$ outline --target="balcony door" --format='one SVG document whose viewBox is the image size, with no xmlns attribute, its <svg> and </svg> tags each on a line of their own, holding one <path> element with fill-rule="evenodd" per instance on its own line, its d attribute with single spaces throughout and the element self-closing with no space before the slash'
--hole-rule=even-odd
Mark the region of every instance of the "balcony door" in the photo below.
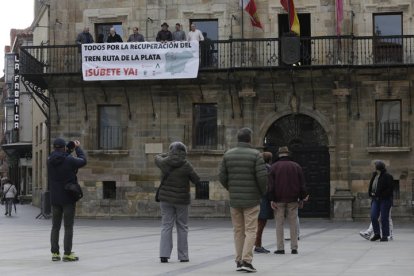
<svg viewBox="0 0 414 276">
<path fill-rule="evenodd" d="M 377 63 L 401 63 L 403 60 L 403 41 L 401 37 L 399 37 L 403 35 L 402 22 L 402 13 L 383 13 L 379 14 L 373 14 L 373 34 L 375 38 L 373 42 L 374 62 Z"/>
<path fill-rule="evenodd" d="M 109 22 L 107 23 L 99 23 L 95 24 L 95 42 L 100 43 L 106 42 L 109 35 L 110 30 L 112 27 L 116 30 L 114 31 L 123 38 L 123 34 L 122 23 L 120 22 Z"/>
<path fill-rule="evenodd" d="M 298 13 L 298 17 L 300 25 L 300 34 L 301 40 L 300 53 L 300 57 L 301 55 L 300 61 L 302 65 L 311 65 L 311 43 L 310 39 L 311 33 L 311 15 L 307 13 L 299 14 Z M 289 29 L 288 16 L 287 14 L 278 14 L 278 23 L 279 39 L 285 34 L 289 33 Z M 279 59 L 281 62 L 281 47 L 279 47 Z M 282 64 L 282 62 L 279 63 Z"/>
</svg>

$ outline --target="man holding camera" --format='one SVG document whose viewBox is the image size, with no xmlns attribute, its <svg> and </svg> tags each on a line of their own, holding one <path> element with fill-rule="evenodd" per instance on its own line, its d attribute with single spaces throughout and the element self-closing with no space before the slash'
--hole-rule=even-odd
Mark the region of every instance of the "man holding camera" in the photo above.
<svg viewBox="0 0 414 276">
<path fill-rule="evenodd" d="M 68 262 L 80 260 L 72 251 L 73 229 L 76 203 L 77 199 L 72 196 L 69 192 L 64 189 L 65 185 L 69 183 L 77 183 L 77 173 L 78 169 L 86 165 L 86 158 L 80 146 L 80 142 L 76 140 L 67 144 L 63 138 L 56 138 L 53 143 L 53 151 L 47 160 L 48 172 L 48 180 L 50 191 L 50 197 L 52 209 L 51 251 L 52 255 L 52 261 L 61 261 L 59 249 L 59 234 L 63 217 L 64 223 L 64 254 L 61 260 Z M 72 156 L 70 153 L 73 147 L 77 157 Z"/>
</svg>

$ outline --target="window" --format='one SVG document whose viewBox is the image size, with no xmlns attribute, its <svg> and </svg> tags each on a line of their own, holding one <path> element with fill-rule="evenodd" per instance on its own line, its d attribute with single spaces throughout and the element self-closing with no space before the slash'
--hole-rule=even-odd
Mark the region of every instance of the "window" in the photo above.
<svg viewBox="0 0 414 276">
<path fill-rule="evenodd" d="M 115 149 L 121 149 L 123 145 L 123 134 L 124 136 L 123 130 L 121 126 L 121 106 L 99 106 L 99 148 L 108 150 Z"/>
<path fill-rule="evenodd" d="M 402 24 L 402 13 L 385 13 L 381 14 L 373 14 L 373 35 L 377 38 L 374 41 L 374 57 L 375 63 L 402 63 L 403 53 L 402 38 L 400 37 L 403 33 Z"/>
<path fill-rule="evenodd" d="M 116 182 L 114 181 L 103 181 L 103 199 L 116 199 Z"/>
<path fill-rule="evenodd" d="M 41 149 L 39 152 L 39 169 L 38 173 L 39 177 L 39 187 L 42 187 L 43 175 L 43 153 Z"/>
<path fill-rule="evenodd" d="M 193 141 L 193 145 L 197 148 L 208 148 L 213 149 L 217 148 L 217 104 L 195 104 L 193 116 L 194 116 L 194 124 L 193 128 L 194 130 Z"/>
<path fill-rule="evenodd" d="M 109 35 L 110 28 L 114 27 L 117 34 L 121 36 L 122 39 L 123 38 L 123 34 L 122 23 L 120 22 L 112 22 L 114 23 L 109 23 L 95 24 L 95 42 L 97 43 L 101 43 L 106 42 Z M 99 40 L 101 39 L 102 41 Z"/>
<path fill-rule="evenodd" d="M 35 129 L 35 144 L 37 147 L 38 143 L 38 134 L 39 136 L 38 126 L 36 126 Z"/>
<path fill-rule="evenodd" d="M 402 141 L 401 136 L 402 131 L 401 130 L 401 101 L 397 100 L 380 100 L 376 102 L 376 142 L 378 146 L 401 146 Z"/>
<path fill-rule="evenodd" d="M 393 199 L 398 200 L 400 199 L 400 189 L 399 180 L 394 180 L 393 183 Z"/>
<path fill-rule="evenodd" d="M 209 199 L 209 181 L 200 181 L 196 186 L 196 193 L 195 198 L 198 199 Z"/>
<path fill-rule="evenodd" d="M 43 127 L 43 123 L 40 123 L 39 134 L 40 135 L 39 139 L 39 143 L 41 144 L 44 138 L 43 139 L 43 134 L 44 130 Z"/>
</svg>

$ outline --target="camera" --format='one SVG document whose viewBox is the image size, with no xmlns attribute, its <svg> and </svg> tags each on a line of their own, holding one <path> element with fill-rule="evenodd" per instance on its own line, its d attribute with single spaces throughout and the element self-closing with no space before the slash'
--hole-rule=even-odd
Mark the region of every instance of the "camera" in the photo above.
<svg viewBox="0 0 414 276">
<path fill-rule="evenodd" d="M 75 148 L 75 142 L 73 141 L 69 141 L 66 146 L 66 152 L 69 153 L 69 154 L 73 152 Z"/>
</svg>

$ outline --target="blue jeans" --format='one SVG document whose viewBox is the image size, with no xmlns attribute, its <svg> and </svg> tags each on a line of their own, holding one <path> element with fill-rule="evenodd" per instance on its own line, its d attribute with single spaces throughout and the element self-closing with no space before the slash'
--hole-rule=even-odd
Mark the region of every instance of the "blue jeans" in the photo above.
<svg viewBox="0 0 414 276">
<path fill-rule="evenodd" d="M 64 222 L 64 254 L 68 255 L 72 252 L 73 229 L 76 203 L 71 204 L 61 205 L 52 205 L 52 219 L 51 242 L 51 253 L 59 253 L 59 234 L 61 226 L 62 218 Z"/>
<path fill-rule="evenodd" d="M 371 205 L 371 220 L 373 228 L 374 234 L 376 235 L 380 235 L 380 228 L 378 219 L 381 215 L 381 221 L 382 237 L 388 237 L 389 235 L 389 213 L 392 205 L 392 201 L 389 197 L 389 199 L 373 199 Z"/>
</svg>

